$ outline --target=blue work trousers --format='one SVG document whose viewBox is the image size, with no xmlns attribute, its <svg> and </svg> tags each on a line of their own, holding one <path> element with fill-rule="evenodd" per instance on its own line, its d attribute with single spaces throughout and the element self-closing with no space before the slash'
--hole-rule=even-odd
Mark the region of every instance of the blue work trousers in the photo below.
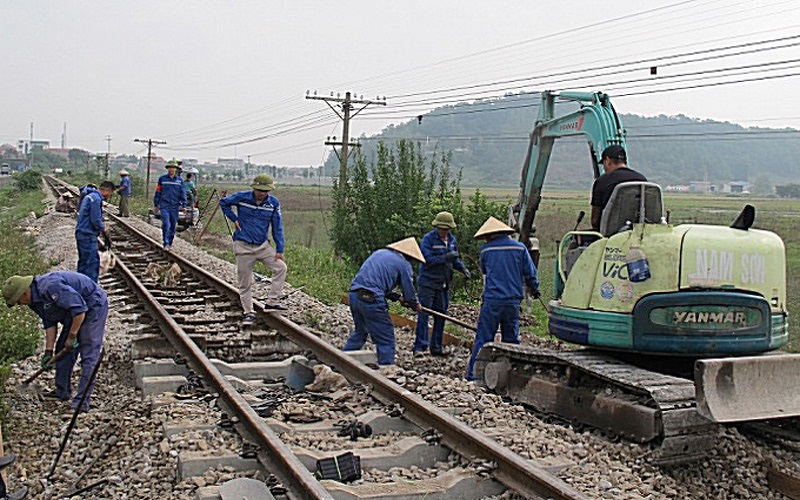
<svg viewBox="0 0 800 500">
<path fill-rule="evenodd" d="M 177 226 L 179 213 L 179 207 L 162 207 L 160 210 L 162 221 L 162 237 L 164 247 L 172 246 Z"/>
<path fill-rule="evenodd" d="M 475 339 L 467 373 L 467 380 L 474 380 L 473 369 L 477 356 L 481 349 L 486 343 L 494 341 L 499 324 L 501 331 L 501 342 L 519 344 L 519 303 L 498 303 L 484 300 L 481 306 Z"/>
<path fill-rule="evenodd" d="M 444 288 L 433 288 L 425 286 L 420 286 L 418 292 L 418 299 L 420 304 L 425 307 L 441 313 L 446 314 L 449 306 L 449 291 Z M 428 326 L 428 314 L 424 312 L 419 312 L 417 318 L 415 342 L 413 348 L 413 352 L 423 352 L 427 350 L 429 345 Z M 430 351 L 433 353 L 442 353 L 442 343 L 445 320 L 437 316 L 433 316 L 433 329 L 430 336 Z"/>
<path fill-rule="evenodd" d="M 378 299 L 374 302 L 370 303 L 360 300 L 358 292 L 350 291 L 349 296 L 350 308 L 356 329 L 351 334 L 344 346 L 342 351 L 352 351 L 362 349 L 369 335 L 376 346 L 378 365 L 393 365 L 395 360 L 395 343 L 394 328 L 389 313 L 388 306 L 385 299 Z"/>
<path fill-rule="evenodd" d="M 92 236 L 76 235 L 78 254 L 77 272 L 85 275 L 97 283 L 99 278 L 100 258 L 99 259 L 98 241 L 96 236 Z"/>
<path fill-rule="evenodd" d="M 55 363 L 56 394 L 59 399 L 68 400 L 72 396 L 71 385 L 71 378 L 74 366 L 79 354 L 81 362 L 81 374 L 77 392 L 74 397 L 72 403 L 72 409 L 77 408 L 84 391 L 88 391 L 82 409 L 84 411 L 88 411 L 91 397 L 94 387 L 94 381 L 90 384 L 91 374 L 99 358 L 103 343 L 104 332 L 108 311 L 108 302 L 106 299 L 102 304 L 88 310 L 77 336 L 79 347 L 69 353 Z M 68 336 L 70 324 L 63 326 L 61 334 L 56 343 L 56 352 L 60 352 L 63 348 Z"/>
</svg>

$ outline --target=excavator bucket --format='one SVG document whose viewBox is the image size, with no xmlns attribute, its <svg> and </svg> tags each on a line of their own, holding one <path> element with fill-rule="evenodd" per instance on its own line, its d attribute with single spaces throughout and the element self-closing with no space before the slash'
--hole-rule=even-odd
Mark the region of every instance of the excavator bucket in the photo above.
<svg viewBox="0 0 800 500">
<path fill-rule="evenodd" d="M 695 365 L 695 382 L 698 413 L 715 422 L 734 422 L 796 416 L 800 415 L 800 354 L 768 354 L 760 356 L 698 360 Z"/>
</svg>

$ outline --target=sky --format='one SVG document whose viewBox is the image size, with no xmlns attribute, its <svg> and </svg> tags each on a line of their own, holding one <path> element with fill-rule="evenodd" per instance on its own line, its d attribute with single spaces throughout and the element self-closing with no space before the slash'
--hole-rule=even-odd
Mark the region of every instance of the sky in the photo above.
<svg viewBox="0 0 800 500">
<path fill-rule="evenodd" d="M 3 111 L 0 115 L 0 144 L 29 138 L 31 121 L 35 137 L 60 147 L 63 126 L 67 123 L 67 147 L 141 155 L 147 151 L 135 138 L 167 141 L 154 152 L 167 158 L 194 158 L 204 161 L 236 157 L 257 163 L 285 166 L 319 166 L 331 151 L 323 142 L 329 137 L 341 138 L 341 122 L 324 101 L 306 99 L 307 90 L 320 96 L 352 94 L 373 102 L 351 120 L 351 137 L 375 134 L 388 125 L 402 123 L 439 106 L 541 90 L 602 90 L 610 94 L 618 113 L 684 115 L 762 127 L 800 127 L 800 3 L 796 0 L 561 0 L 485 0 L 321 1 L 91 0 L 4 0 L 0 21 L 3 68 L 0 78 Z M 658 66 L 657 76 L 650 75 L 649 67 Z"/>
</svg>

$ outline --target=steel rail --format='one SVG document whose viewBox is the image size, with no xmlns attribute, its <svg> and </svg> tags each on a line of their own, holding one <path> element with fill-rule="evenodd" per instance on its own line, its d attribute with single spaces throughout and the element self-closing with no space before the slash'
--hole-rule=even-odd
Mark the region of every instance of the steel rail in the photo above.
<svg viewBox="0 0 800 500">
<path fill-rule="evenodd" d="M 427 401 L 364 365 L 289 319 L 264 309 L 263 303 L 254 300 L 254 304 L 267 324 L 303 348 L 312 351 L 319 360 L 337 368 L 349 381 L 372 385 L 374 394 L 385 403 L 398 403 L 405 408 L 404 417 L 423 428 L 433 428 L 441 434 L 443 443 L 460 454 L 495 461 L 498 467 L 493 471 L 494 477 L 512 490 L 529 497 L 541 497 L 568 500 L 587 499 L 584 495 L 534 463 L 523 458 Z M 174 253 L 169 253 L 170 257 L 177 260 L 210 285 L 234 297 L 238 297 L 238 289 L 186 259 Z M 109 215 L 133 233 L 160 249 L 160 245 L 153 239 L 115 216 Z"/>
<path fill-rule="evenodd" d="M 159 327 L 174 348 L 184 356 L 189 364 L 219 396 L 218 405 L 233 417 L 237 430 L 244 437 L 256 444 L 260 449 L 258 454 L 259 460 L 269 472 L 274 474 L 297 498 L 332 499 L 331 495 L 296 457 L 289 447 L 282 442 L 263 419 L 252 408 L 190 338 L 157 300 L 134 275 L 122 261 L 117 260 L 115 268 L 123 277 L 142 301 L 143 305 L 153 317 L 159 320 Z"/>
<path fill-rule="evenodd" d="M 305 349 L 311 350 L 319 360 L 337 368 L 349 381 L 371 385 L 377 398 L 386 403 L 398 403 L 405 408 L 404 417 L 422 428 L 433 428 L 441 434 L 443 443 L 459 454 L 494 461 L 497 466 L 492 473 L 495 479 L 514 491 L 530 498 L 546 498 L 560 500 L 586 500 L 586 496 L 534 463 L 525 459 L 427 401 L 362 364 L 299 325 L 280 315 L 266 310 L 260 301 L 254 300 L 254 305 L 268 325 Z M 164 251 L 158 242 L 113 214 L 108 214 L 111 218 L 142 239 L 188 268 L 205 282 L 233 297 L 238 297 L 238 289 L 183 257 L 174 253 Z M 193 349 L 203 354 L 187 336 L 187 340 Z"/>
</svg>

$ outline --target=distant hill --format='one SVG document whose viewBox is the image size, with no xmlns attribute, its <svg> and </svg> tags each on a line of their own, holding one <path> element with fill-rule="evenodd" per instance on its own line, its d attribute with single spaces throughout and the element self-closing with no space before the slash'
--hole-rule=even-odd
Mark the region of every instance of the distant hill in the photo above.
<svg viewBox="0 0 800 500">
<path fill-rule="evenodd" d="M 800 131 L 790 129 L 746 128 L 732 123 L 696 119 L 681 115 L 648 117 L 621 113 L 620 118 L 628 133 L 627 141 L 631 166 L 644 173 L 650 180 L 665 185 L 707 180 L 717 182 L 765 180 L 765 175 L 772 185 L 800 181 Z M 374 155 L 377 140 L 391 142 L 399 138 L 418 138 L 425 151 L 452 151 L 453 166 L 463 169 L 464 185 L 517 186 L 531 130 L 538 112 L 539 94 L 511 95 L 500 99 L 441 107 L 423 116 L 421 124 L 416 119 L 397 125 L 391 125 L 374 137 L 361 137 L 363 154 Z M 546 180 L 547 186 L 569 188 L 588 187 L 592 182 L 588 147 L 584 139 L 557 139 Z M 326 161 L 326 170 L 334 174 L 338 169 L 338 160 L 333 156 Z M 566 113 L 570 109 L 559 107 L 556 114 Z M 616 111 L 621 112 L 620 104 L 615 102 Z"/>
</svg>

